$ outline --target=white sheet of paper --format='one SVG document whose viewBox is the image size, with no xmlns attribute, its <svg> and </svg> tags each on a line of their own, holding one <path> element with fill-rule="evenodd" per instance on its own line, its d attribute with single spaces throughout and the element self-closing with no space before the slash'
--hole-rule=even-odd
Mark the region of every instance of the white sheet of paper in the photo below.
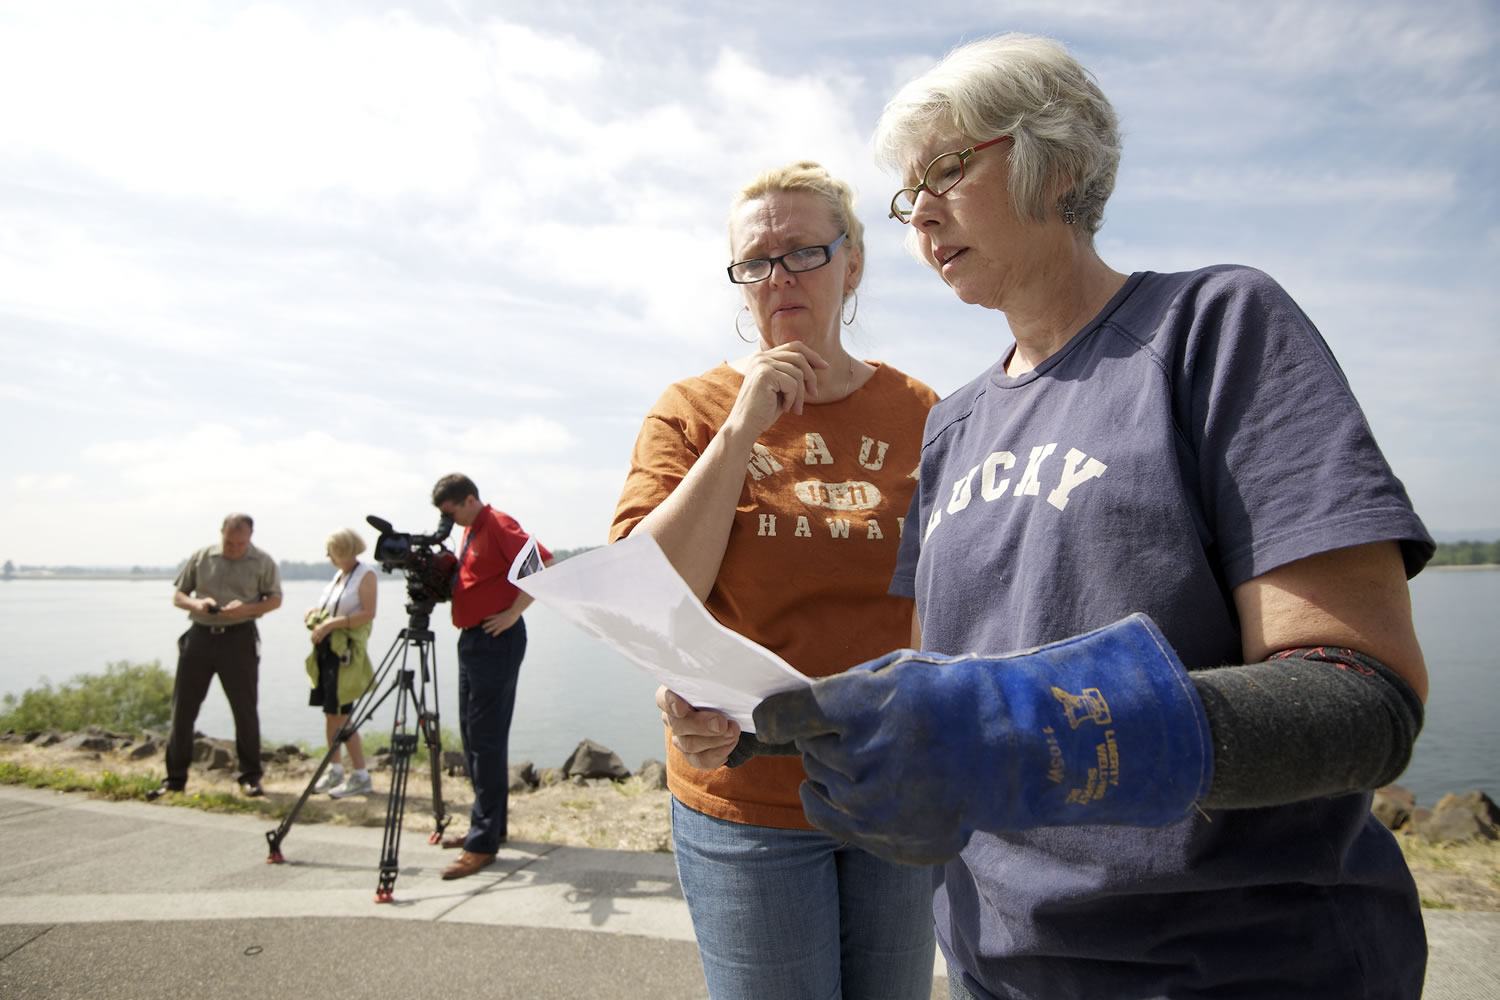
<svg viewBox="0 0 1500 1000">
<path fill-rule="evenodd" d="M 776 654 L 720 624 L 696 598 L 649 534 L 644 532 L 570 558 L 545 569 L 542 565 L 532 538 L 516 557 L 508 575 L 514 585 L 612 648 L 697 707 L 717 709 L 737 721 L 744 732 L 754 732 L 753 709 L 768 695 L 811 683 Z"/>
</svg>

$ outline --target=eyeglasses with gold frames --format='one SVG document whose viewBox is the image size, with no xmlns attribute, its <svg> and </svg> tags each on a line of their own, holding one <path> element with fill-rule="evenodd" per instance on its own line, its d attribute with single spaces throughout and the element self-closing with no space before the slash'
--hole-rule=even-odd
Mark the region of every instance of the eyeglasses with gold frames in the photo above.
<svg viewBox="0 0 1500 1000">
<path fill-rule="evenodd" d="M 1010 138 L 1010 135 L 1004 135 L 962 150 L 943 154 L 932 160 L 924 172 L 921 182 L 916 186 L 899 190 L 892 198 L 889 217 L 894 218 L 903 224 L 908 224 L 913 213 L 919 192 L 925 190 L 935 197 L 941 198 L 964 178 L 966 161 L 978 151 Z"/>
</svg>

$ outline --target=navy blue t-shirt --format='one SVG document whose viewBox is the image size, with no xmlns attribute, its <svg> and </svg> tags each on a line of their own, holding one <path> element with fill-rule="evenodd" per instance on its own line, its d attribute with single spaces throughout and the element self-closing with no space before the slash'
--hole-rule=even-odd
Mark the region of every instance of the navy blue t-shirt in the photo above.
<svg viewBox="0 0 1500 1000">
<path fill-rule="evenodd" d="M 1382 540 L 1399 540 L 1410 576 L 1429 559 L 1434 546 L 1379 449 L 1337 363 L 1311 322 L 1274 280 L 1249 268 L 1222 266 L 1181 274 L 1136 273 L 1088 326 L 1033 371 L 1011 379 L 1001 363 L 937 405 L 927 421 L 920 475 L 891 592 L 916 598 L 925 649 L 946 654 L 1007 652 L 1060 640 L 1142 611 L 1153 617 L 1191 670 L 1243 661 L 1232 588 L 1279 566 L 1327 550 Z M 976 994 L 1003 997 L 1418 997 L 1427 949 L 1414 885 L 1393 837 L 1369 816 L 1369 795 L 1347 795 L 1273 808 L 1211 812 L 1159 830 L 1097 826 L 1052 827 L 1017 835 L 977 834 L 961 856 L 939 870 L 935 904 L 940 944 Z"/>
</svg>

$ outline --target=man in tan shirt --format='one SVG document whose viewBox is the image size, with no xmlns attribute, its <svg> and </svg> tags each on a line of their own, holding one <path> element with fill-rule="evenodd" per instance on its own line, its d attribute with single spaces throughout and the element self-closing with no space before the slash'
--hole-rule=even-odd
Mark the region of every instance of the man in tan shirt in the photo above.
<svg viewBox="0 0 1500 1000">
<path fill-rule="evenodd" d="M 194 724 L 213 677 L 218 676 L 235 721 L 239 785 L 246 796 L 262 796 L 258 699 L 258 617 L 279 607 L 283 598 L 276 563 L 268 554 L 252 545 L 253 519 L 245 513 L 231 513 L 223 520 L 220 543 L 197 550 L 185 562 L 176 579 L 172 604 L 188 612 L 193 625 L 178 639 L 179 658 L 173 690 L 171 728 L 165 755 L 166 777 L 162 785 L 147 795 L 149 799 L 184 789 L 193 753 Z"/>
</svg>

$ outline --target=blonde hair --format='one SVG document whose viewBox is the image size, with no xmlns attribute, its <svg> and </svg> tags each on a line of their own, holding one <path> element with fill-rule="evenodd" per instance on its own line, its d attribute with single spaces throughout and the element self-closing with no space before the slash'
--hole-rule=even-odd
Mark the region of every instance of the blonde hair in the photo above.
<svg viewBox="0 0 1500 1000">
<path fill-rule="evenodd" d="M 329 555 L 342 558 L 356 556 L 365 551 L 366 546 L 364 541 L 357 533 L 350 529 L 341 529 L 329 535 L 326 541 L 326 549 Z"/>
<path fill-rule="evenodd" d="M 731 218 L 743 204 L 776 192 L 805 191 L 815 194 L 822 200 L 839 232 L 847 233 L 846 246 L 858 251 L 862 263 L 864 250 L 864 226 L 854 211 L 855 197 L 852 188 L 845 182 L 833 177 L 822 165 L 813 161 L 800 161 L 763 172 L 741 188 L 731 205 Z M 856 275 L 855 288 L 864 274 L 862 265 Z"/>
<path fill-rule="evenodd" d="M 975 142 L 1010 134 L 1009 191 L 1017 214 L 1044 223 L 1051 211 L 1076 213 L 1078 229 L 1092 238 L 1102 224 L 1104 206 L 1113 190 L 1120 154 L 1118 118 L 1093 76 L 1055 40 L 1014 32 L 957 47 L 929 70 L 904 86 L 885 106 L 873 138 L 878 158 L 886 167 L 900 171 L 905 153 L 937 125 L 950 124 Z"/>
</svg>

